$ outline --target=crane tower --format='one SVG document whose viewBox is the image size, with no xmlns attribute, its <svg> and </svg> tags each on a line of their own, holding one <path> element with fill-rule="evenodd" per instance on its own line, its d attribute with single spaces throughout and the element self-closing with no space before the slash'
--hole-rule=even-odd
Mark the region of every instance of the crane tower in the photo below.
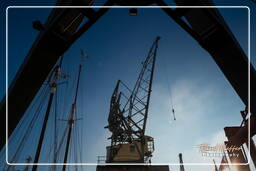
<svg viewBox="0 0 256 171">
<path fill-rule="evenodd" d="M 111 145 L 107 147 L 107 151 L 106 162 L 109 163 L 119 162 L 120 163 L 147 163 L 151 161 L 150 159 L 154 150 L 154 145 L 153 138 L 149 136 L 145 135 L 145 132 L 148 115 L 149 105 L 152 88 L 153 77 L 154 73 L 155 63 L 158 45 L 158 41 L 161 37 L 157 37 L 154 41 L 150 49 L 146 58 L 142 63 L 142 68 L 140 72 L 137 80 L 133 89 L 129 89 L 121 80 L 118 80 L 115 88 L 111 98 L 110 106 L 110 110 L 108 120 L 108 126 L 106 126 L 112 134 L 110 138 L 111 140 Z"/>
</svg>

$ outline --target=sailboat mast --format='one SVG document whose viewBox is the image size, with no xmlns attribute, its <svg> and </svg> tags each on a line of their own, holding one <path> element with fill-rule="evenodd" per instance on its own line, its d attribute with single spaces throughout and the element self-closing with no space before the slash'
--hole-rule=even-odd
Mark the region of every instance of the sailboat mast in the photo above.
<svg viewBox="0 0 256 171">
<path fill-rule="evenodd" d="M 51 107 L 53 98 L 54 96 L 54 91 L 56 90 L 52 90 L 55 88 L 52 86 L 51 85 L 51 90 L 50 97 L 48 103 L 46 112 L 43 124 L 42 130 L 40 136 L 38 145 L 34 161 L 34 163 L 38 163 L 41 151 L 43 141 L 46 129 L 46 127 L 48 120 Z M 32 171 L 36 171 L 37 170 L 37 166 L 39 165 L 33 165 L 32 170 Z"/>
<path fill-rule="evenodd" d="M 40 155 L 43 142 L 45 134 L 46 128 L 50 113 L 53 100 L 53 98 L 55 94 L 57 87 L 58 82 L 61 76 L 61 72 L 60 69 L 62 61 L 63 58 L 61 58 L 60 63 L 60 65 L 56 66 L 53 71 L 53 75 L 52 82 L 50 88 L 50 95 L 44 119 L 42 129 L 40 135 L 38 144 L 34 160 L 34 163 L 38 163 Z M 38 165 L 33 165 L 32 170 L 32 171 L 36 171 Z M 50 83 L 51 79 L 52 75 L 50 75 L 49 80 Z"/>
<path fill-rule="evenodd" d="M 79 69 L 77 80 L 76 89 L 74 103 L 72 104 L 72 108 L 70 117 L 68 121 L 68 127 L 69 125 L 68 132 L 67 142 L 66 146 L 64 158 L 64 163 L 67 163 L 69 149 L 71 137 L 72 130 L 74 121 L 74 117 L 76 112 L 76 104 L 78 92 L 79 87 L 80 77 L 82 66 L 82 64 L 80 64 Z M 63 165 L 62 171 L 66 171 L 66 165 Z"/>
</svg>

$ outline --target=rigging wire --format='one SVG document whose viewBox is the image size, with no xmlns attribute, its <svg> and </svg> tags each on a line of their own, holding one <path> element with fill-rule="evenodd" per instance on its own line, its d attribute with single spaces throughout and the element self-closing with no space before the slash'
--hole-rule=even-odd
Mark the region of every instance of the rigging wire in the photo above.
<svg viewBox="0 0 256 171">
<path fill-rule="evenodd" d="M 64 140 L 67 134 L 68 128 L 68 127 L 67 125 L 64 131 L 62 136 L 61 137 L 60 142 L 59 140 L 60 144 L 59 142 L 56 152 L 56 156 L 57 162 L 59 160 L 61 155 L 60 156 L 61 147 L 63 147 Z M 55 169 L 54 168 L 54 165 L 50 165 L 52 166 L 51 170 Z"/>
<path fill-rule="evenodd" d="M 41 93 L 42 96 L 39 103 L 31 120 L 29 123 L 24 135 L 23 136 L 15 153 L 12 158 L 11 163 L 17 162 L 18 158 L 19 158 L 22 151 L 29 136 L 30 135 L 36 121 L 37 120 L 41 110 L 43 106 L 43 102 L 45 101 L 46 97 L 48 94 L 48 89 L 46 85 L 46 88 L 43 89 Z M 10 169 L 12 165 L 8 165 L 6 170 L 10 170 Z M 19 124 L 21 125 L 17 128 L 20 128 L 22 124 Z"/>
<path fill-rule="evenodd" d="M 17 161 L 27 141 L 27 140 L 31 133 L 36 121 L 38 120 L 38 117 L 43 106 L 45 100 L 50 91 L 49 90 L 49 86 L 44 86 L 44 87 L 40 92 L 34 102 L 31 106 L 27 111 L 26 119 L 30 115 L 27 115 L 31 113 L 34 114 L 30 117 L 28 118 L 31 118 L 30 122 L 27 124 L 25 125 L 28 125 L 27 129 L 21 129 L 25 131 L 24 135 L 21 138 L 21 140 L 16 151 L 12 158 L 11 163 Z M 57 116 L 57 105 L 58 107 L 57 99 L 58 99 L 56 95 L 55 98 L 55 106 L 54 127 L 55 125 L 54 134 L 54 138 L 57 137 L 57 124 L 56 120 Z M 18 125 L 16 129 L 20 130 L 22 124 L 23 125 L 25 122 L 25 116 Z M 49 155 L 47 156 L 50 156 L 54 144 L 54 150 L 56 149 L 56 142 L 54 142 L 54 143 L 51 147 L 50 145 Z M 9 165 L 7 169 L 8 170 L 13 166 Z M 52 137 L 50 137 L 50 142 L 52 142 Z M 35 103 L 35 101 L 39 101 L 39 103 Z M 34 111 L 36 112 L 32 112 L 32 109 L 36 110 Z M 54 151 L 54 155 L 56 155 L 55 151 Z M 36 104 L 38 105 L 36 109 Z M 50 160 L 50 158 L 46 158 L 49 160 Z M 51 77 L 51 75 L 47 77 Z"/>
<path fill-rule="evenodd" d="M 34 107 L 35 109 L 37 104 L 38 105 L 40 106 L 41 103 L 40 102 L 38 103 L 33 103 L 29 108 L 24 116 L 25 117 L 22 117 L 21 121 L 20 121 L 15 129 L 15 134 L 24 134 L 26 133 L 25 129 L 21 129 L 20 130 L 21 126 L 25 125 L 29 125 L 29 123 L 26 123 L 26 118 L 30 116 L 32 112 L 29 111 L 33 111 Z M 18 142 L 14 142 L 18 140 L 15 140 L 15 136 L 11 136 L 8 140 L 8 143 L 10 147 L 13 144 L 18 144 Z M 39 94 L 36 98 L 35 101 L 39 101 L 40 99 L 43 95 L 46 91 L 46 88 L 48 87 L 43 87 L 45 88 L 41 90 Z M 18 132 L 21 130 L 23 132 Z M 41 99 L 42 101 L 43 99 L 43 98 Z M 39 108 L 38 106 L 37 109 Z M 5 153 L 4 154 L 5 156 Z"/>
<path fill-rule="evenodd" d="M 69 147 L 71 148 L 68 148 L 68 154 L 69 154 L 71 155 L 68 155 L 67 160 L 67 164 L 68 162 L 68 161 L 72 161 L 72 159 L 74 159 L 75 154 L 73 153 L 75 153 L 73 149 L 72 151 L 72 147 L 74 147 L 74 139 L 71 137 L 74 136 L 73 131 L 75 130 L 70 131 L 72 132 L 71 135 L 70 142 L 70 146 Z M 68 165 L 67 170 L 72 170 L 68 167 L 72 167 L 73 166 L 69 166 Z"/>
<path fill-rule="evenodd" d="M 73 148 L 74 150 L 73 155 L 74 159 L 74 163 L 78 163 L 78 158 L 76 154 L 77 154 L 77 149 L 80 147 L 77 148 L 76 144 L 77 146 L 76 142 L 78 141 L 75 141 L 77 137 L 76 138 L 77 130 L 76 129 L 77 125 L 78 124 L 76 124 L 73 130 L 73 132 L 76 132 L 72 134 L 73 142 Z M 75 167 L 75 171 L 78 171 L 78 168 L 76 164 Z M 80 148 L 79 150 L 81 150 Z"/>
<path fill-rule="evenodd" d="M 64 156 L 64 163 L 67 163 L 69 157 L 71 160 L 72 151 L 70 152 L 71 147 L 72 149 L 72 144 L 74 140 L 73 139 L 74 135 L 71 133 L 75 131 L 72 128 L 75 120 L 77 120 L 76 115 L 77 109 L 76 107 L 78 94 L 80 79 L 81 71 L 82 67 L 82 63 L 80 63 L 79 68 L 79 69 L 76 82 L 75 89 L 76 87 L 75 91 L 74 102 L 72 104 L 71 112 L 68 117 L 68 136 L 66 142 L 66 148 Z M 62 171 L 66 171 L 66 165 L 63 165 Z"/>
<path fill-rule="evenodd" d="M 53 157 L 53 163 L 57 163 L 57 155 L 56 153 L 58 141 L 58 132 L 57 121 L 57 117 L 58 109 L 57 111 L 58 107 L 57 109 L 58 105 L 58 88 L 56 87 L 55 101 L 55 105 L 54 118 L 54 142 Z M 55 171 L 56 169 L 56 165 L 53 165 L 53 169 L 51 170 Z"/>
<path fill-rule="evenodd" d="M 74 121 L 79 120 L 79 118 L 77 118 L 77 110 L 76 106 L 77 100 L 80 81 L 81 70 L 84 62 L 83 59 L 84 58 L 88 58 L 88 56 L 84 54 L 84 53 L 81 49 L 81 61 L 79 67 L 78 75 L 77 76 L 77 80 L 75 80 L 76 84 L 74 84 L 75 86 L 75 92 L 74 101 L 72 104 L 72 109 L 69 117 L 68 124 L 69 124 L 68 127 L 69 127 L 66 147 L 64 161 L 65 164 L 68 160 L 68 157 L 70 161 L 71 160 L 73 155 L 73 161 L 74 159 L 77 163 L 78 157 L 76 156 L 77 152 L 75 151 L 78 149 L 74 147 L 74 149 L 72 152 L 72 146 L 75 146 L 77 142 L 77 145 L 76 147 L 77 147 L 79 143 L 78 131 L 77 129 L 78 125 L 77 124 L 73 125 Z M 62 169 L 63 170 L 65 171 L 66 170 L 66 166 L 64 165 Z M 76 171 L 78 168 L 76 165 L 75 167 Z M 77 141 L 75 141 L 76 139 L 74 138 L 78 138 L 77 139 Z M 74 129 L 71 128 L 74 127 Z M 77 135 L 77 137 L 75 136 Z"/>
<path fill-rule="evenodd" d="M 48 144 L 49 150 L 47 156 L 46 154 L 47 158 L 47 160 L 46 158 L 47 162 L 50 162 L 51 158 L 50 157 L 54 147 L 54 144 L 50 144 L 49 146 Z M 50 136 L 50 143 L 52 140 L 52 136 Z"/>
<path fill-rule="evenodd" d="M 79 145 L 81 150 L 80 151 L 80 163 L 84 162 L 83 161 L 82 157 L 82 153 L 84 148 L 82 148 L 82 143 L 83 145 L 82 141 L 82 137 L 79 133 L 82 133 L 82 131 L 80 132 L 78 132 L 78 138 L 80 137 L 80 142 L 79 140 L 80 144 Z M 83 170 L 83 166 L 81 164 L 80 166 L 80 170 L 82 171 Z M 82 125 L 83 125 L 83 124 L 82 123 Z M 81 127 L 80 128 L 81 130 Z"/>
<path fill-rule="evenodd" d="M 80 124 L 80 127 L 78 127 L 78 130 L 80 130 L 78 133 L 78 138 L 80 138 L 79 141 L 80 144 L 79 145 L 81 150 L 80 151 L 80 160 L 81 164 L 83 162 L 82 153 L 84 152 L 83 149 L 85 148 L 82 148 L 83 143 L 83 139 L 82 137 L 84 128 L 84 124 Z M 84 99 L 86 92 L 85 94 L 85 89 L 81 89 L 82 95 L 81 97 L 80 95 L 81 101 L 79 102 L 83 102 L 85 101 Z M 80 113 L 81 117 L 85 118 L 85 111 L 84 107 L 81 107 L 81 113 L 82 111 L 81 115 Z M 82 77 L 82 81 L 81 82 L 83 86 L 81 87 L 85 87 L 84 82 L 85 84 L 85 82 L 84 78 L 86 77 Z M 85 61 L 84 64 L 84 76 L 86 72 L 85 71 L 86 67 L 85 65 Z M 80 165 L 80 170 L 83 171 L 83 167 L 84 166 Z"/>
<path fill-rule="evenodd" d="M 64 102 L 61 104 L 64 105 L 60 108 L 64 110 L 60 111 L 62 113 L 61 118 L 65 118 L 64 113 L 67 113 L 68 109 L 68 98 L 64 98 L 66 97 L 69 97 L 68 93 L 70 92 L 68 91 L 70 88 L 69 79 L 68 79 L 65 85 L 65 87 L 63 87 L 63 88 L 65 92 L 64 94 L 63 92 L 64 96 L 63 98 L 63 94 L 61 99 L 64 99 Z M 66 68 L 67 71 L 65 71 L 67 74 L 69 78 L 70 71 L 70 68 L 68 64 L 67 66 L 67 70 Z"/>
</svg>

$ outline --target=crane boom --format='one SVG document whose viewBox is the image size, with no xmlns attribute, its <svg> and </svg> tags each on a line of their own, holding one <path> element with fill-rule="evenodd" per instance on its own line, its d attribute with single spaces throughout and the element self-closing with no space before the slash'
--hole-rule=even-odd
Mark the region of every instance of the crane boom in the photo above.
<svg viewBox="0 0 256 171">
<path fill-rule="evenodd" d="M 110 154 L 107 160 L 109 162 L 115 161 L 114 157 L 118 156 L 118 152 L 121 149 L 120 144 L 127 147 L 131 145 L 133 150 L 138 152 L 138 158 L 134 157 L 134 159 L 129 158 L 127 154 L 128 158 L 118 159 L 123 162 L 130 161 L 144 162 L 146 156 L 151 157 L 151 154 L 153 151 L 153 144 L 148 142 L 153 142 L 153 137 L 145 136 L 145 132 L 148 115 L 149 105 L 152 88 L 153 79 L 155 64 L 156 56 L 158 45 L 158 41 L 161 37 L 157 37 L 154 41 L 145 60 L 142 63 L 142 68 L 140 72 L 137 80 L 133 89 L 131 90 L 119 79 L 117 83 L 111 98 L 110 109 L 108 120 L 108 125 L 107 127 L 112 134 L 111 138 L 111 145 L 109 148 Z M 125 94 L 126 91 L 121 91 L 121 86 L 127 90 L 130 94 L 129 96 Z M 151 153 L 148 149 L 144 147 L 148 145 L 147 143 L 151 144 L 150 147 Z"/>
</svg>

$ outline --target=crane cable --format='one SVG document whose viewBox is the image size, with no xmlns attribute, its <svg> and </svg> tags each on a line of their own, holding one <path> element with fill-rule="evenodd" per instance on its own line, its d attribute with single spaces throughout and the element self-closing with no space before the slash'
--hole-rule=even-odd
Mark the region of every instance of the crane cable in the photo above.
<svg viewBox="0 0 256 171">
<path fill-rule="evenodd" d="M 166 61 L 164 57 L 163 56 L 163 60 L 164 64 L 163 63 L 164 67 L 164 71 L 165 69 L 164 73 L 166 74 L 164 74 L 166 78 L 168 90 L 169 94 L 170 94 L 169 99 L 170 99 L 171 111 L 173 115 L 173 120 L 176 121 L 175 111 L 173 101 L 172 95 L 172 91 L 171 87 L 170 80 L 167 74 L 168 74 L 167 70 Z"/>
</svg>

